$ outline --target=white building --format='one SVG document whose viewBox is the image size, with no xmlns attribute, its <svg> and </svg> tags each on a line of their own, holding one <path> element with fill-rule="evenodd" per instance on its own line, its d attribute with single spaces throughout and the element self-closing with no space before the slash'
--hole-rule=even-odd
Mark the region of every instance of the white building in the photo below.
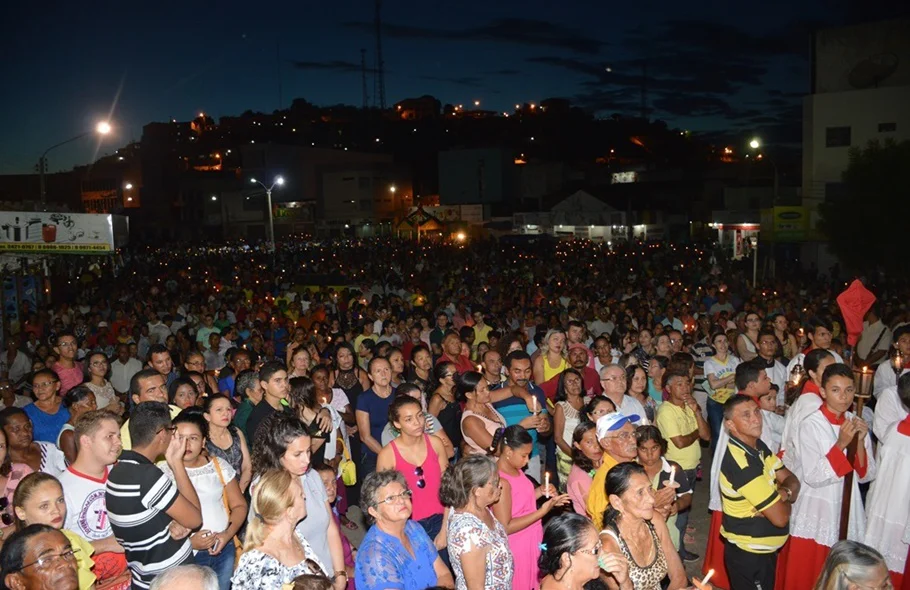
<svg viewBox="0 0 910 590">
<path fill-rule="evenodd" d="M 813 41 L 811 94 L 804 98 L 803 121 L 803 203 L 813 211 L 819 203 L 836 199 L 842 190 L 841 176 L 849 164 L 849 147 L 864 147 L 870 140 L 891 138 L 897 141 L 910 139 L 910 18 L 818 31 Z"/>
</svg>

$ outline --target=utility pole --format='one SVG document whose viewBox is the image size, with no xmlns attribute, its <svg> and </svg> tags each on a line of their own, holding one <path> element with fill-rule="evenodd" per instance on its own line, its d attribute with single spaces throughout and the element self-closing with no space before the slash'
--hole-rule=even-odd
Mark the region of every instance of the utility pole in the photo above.
<svg viewBox="0 0 910 590">
<path fill-rule="evenodd" d="M 375 12 L 376 70 L 374 80 L 375 85 L 374 92 L 374 99 L 381 110 L 385 110 L 386 106 L 384 75 L 384 64 L 382 52 L 382 32 L 381 9 L 381 0 L 375 0 Z"/>
<path fill-rule="evenodd" d="M 366 51 L 365 49 L 361 48 L 360 53 L 361 51 L 362 89 L 362 106 L 365 112 L 369 106 L 369 99 L 367 83 Z"/>
</svg>

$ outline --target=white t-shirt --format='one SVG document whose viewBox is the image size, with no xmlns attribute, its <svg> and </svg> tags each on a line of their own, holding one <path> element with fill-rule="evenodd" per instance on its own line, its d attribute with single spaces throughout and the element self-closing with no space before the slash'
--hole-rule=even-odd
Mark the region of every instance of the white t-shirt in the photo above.
<svg viewBox="0 0 910 590">
<path fill-rule="evenodd" d="M 202 529 L 217 533 L 224 531 L 228 527 L 229 517 L 223 499 L 224 487 L 212 461 L 209 462 L 201 467 L 195 468 L 186 467 L 187 474 L 196 491 L 199 498 L 202 517 Z M 230 464 L 220 458 L 212 459 L 218 461 L 225 483 L 230 482 L 237 474 Z M 174 482 L 174 474 L 168 465 L 162 461 L 157 464 L 160 469 Z"/>
<path fill-rule="evenodd" d="M 72 531 L 89 541 L 96 541 L 107 538 L 113 535 L 106 508 L 105 487 L 111 466 L 108 466 L 103 479 L 97 479 L 74 470 L 71 465 L 58 478 L 63 488 L 67 511 L 64 528 Z"/>
</svg>

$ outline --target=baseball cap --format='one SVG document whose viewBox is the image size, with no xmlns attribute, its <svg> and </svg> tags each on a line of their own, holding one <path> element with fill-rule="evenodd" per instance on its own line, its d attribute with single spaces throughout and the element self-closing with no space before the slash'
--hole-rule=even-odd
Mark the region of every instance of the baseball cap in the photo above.
<svg viewBox="0 0 910 590">
<path fill-rule="evenodd" d="M 625 416 L 622 412 L 618 411 L 603 416 L 598 419 L 596 425 L 596 433 L 598 439 L 606 437 L 609 432 L 617 431 L 627 423 L 633 423 L 637 422 L 641 419 L 639 415 L 635 415 Z"/>
</svg>

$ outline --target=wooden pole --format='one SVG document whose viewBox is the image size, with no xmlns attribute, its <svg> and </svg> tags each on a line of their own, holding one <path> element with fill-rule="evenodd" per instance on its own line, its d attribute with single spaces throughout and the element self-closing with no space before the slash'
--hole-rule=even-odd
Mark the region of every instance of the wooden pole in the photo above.
<svg viewBox="0 0 910 590">
<path fill-rule="evenodd" d="M 850 442 L 847 449 L 847 459 L 851 466 L 851 470 L 844 476 L 843 493 L 843 498 L 840 517 L 839 540 L 846 540 L 848 533 L 850 510 L 852 500 L 853 484 L 855 468 L 853 468 L 857 452 L 859 441 L 858 433 Z M 857 395 L 856 400 L 856 415 L 861 418 L 866 396 Z"/>
</svg>

